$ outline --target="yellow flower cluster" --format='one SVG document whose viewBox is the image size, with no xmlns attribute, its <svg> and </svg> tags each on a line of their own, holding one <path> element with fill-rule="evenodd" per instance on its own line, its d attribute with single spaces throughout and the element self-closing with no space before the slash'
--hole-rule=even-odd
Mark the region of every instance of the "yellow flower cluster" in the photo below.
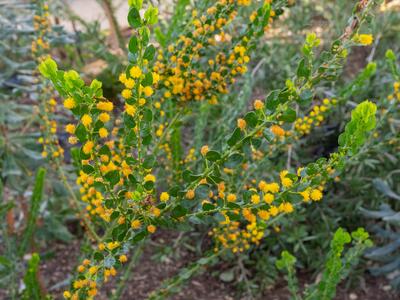
<svg viewBox="0 0 400 300">
<path fill-rule="evenodd" d="M 396 100 L 400 101 L 400 81 L 395 81 L 397 82 L 394 82 L 393 86 L 394 92 L 388 96 L 388 99 L 391 101 L 395 99 L 398 99 Z"/>
<path fill-rule="evenodd" d="M 332 99 L 332 100 L 325 98 L 320 105 L 315 105 L 309 113 L 305 117 L 297 119 L 294 124 L 295 130 L 298 134 L 297 138 L 310 133 L 313 128 L 320 126 L 326 117 L 329 112 L 337 103 L 337 99 Z"/>
<path fill-rule="evenodd" d="M 225 30 L 225 26 L 233 21 L 238 13 L 238 6 L 247 6 L 252 2 L 248 0 L 235 1 L 219 0 L 202 15 L 198 16 L 197 11 L 193 11 L 192 31 L 185 35 L 180 36 L 177 43 L 169 45 L 166 53 L 159 52 L 157 61 L 154 67 L 154 71 L 160 73 L 161 86 L 165 88 L 164 98 L 172 98 L 182 101 L 200 101 L 207 100 L 213 104 L 217 103 L 219 94 L 224 94 L 228 92 L 228 85 L 234 82 L 235 77 L 248 71 L 246 66 L 250 59 L 247 47 L 252 36 L 243 35 L 239 40 L 234 42 L 232 36 Z"/>
</svg>

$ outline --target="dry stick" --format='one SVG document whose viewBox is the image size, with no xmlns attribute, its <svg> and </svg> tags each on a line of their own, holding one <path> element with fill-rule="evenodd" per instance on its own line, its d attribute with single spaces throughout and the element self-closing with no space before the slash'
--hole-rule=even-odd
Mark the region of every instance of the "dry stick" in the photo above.
<svg viewBox="0 0 400 300">
<path fill-rule="evenodd" d="M 110 27 L 111 34 L 112 38 L 113 41 L 114 39 L 114 45 L 112 46 L 116 46 L 115 43 L 117 43 L 120 49 L 125 53 L 126 51 L 125 43 L 122 35 L 120 29 L 119 25 L 117 21 L 114 13 L 114 9 L 112 5 L 111 0 L 97 0 L 101 5 L 102 6 L 108 20 Z"/>
</svg>

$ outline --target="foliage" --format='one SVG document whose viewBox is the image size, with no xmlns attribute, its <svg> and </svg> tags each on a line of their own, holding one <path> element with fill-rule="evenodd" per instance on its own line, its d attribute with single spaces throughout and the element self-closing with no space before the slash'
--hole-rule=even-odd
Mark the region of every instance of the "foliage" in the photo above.
<svg viewBox="0 0 400 300">
<path fill-rule="evenodd" d="M 339 228 L 335 233 L 330 245 L 330 250 L 326 258 L 326 263 L 321 280 L 321 281 L 310 286 L 304 291 L 304 299 L 334 299 L 336 292 L 336 288 L 339 283 L 348 276 L 350 271 L 358 262 L 360 257 L 366 249 L 371 247 L 372 243 L 367 232 L 360 228 L 350 234 L 341 228 Z M 298 292 L 298 284 L 295 275 L 295 271 L 294 267 L 296 263 L 296 258 L 286 251 L 281 253 L 281 259 L 277 260 L 276 264 L 278 269 L 287 271 L 288 273 L 287 277 L 289 288 L 294 299 L 303 299 Z M 351 243 L 352 241 L 352 247 L 346 250 L 345 254 L 343 255 L 345 245 Z"/>
<path fill-rule="evenodd" d="M 120 52 L 110 51 L 98 26 L 76 16 L 65 4 L 55 1 L 51 7 L 82 26 L 83 32 L 65 35 L 59 27 L 51 25 L 48 6 L 42 1 L 32 1 L 34 27 L 26 43 L 33 39 L 29 55 L 42 77 L 32 70 L 33 85 L 28 85 L 25 96 L 34 99 L 42 122 L 37 120 L 31 110 L 27 115 L 35 120 L 27 125 L 17 122 L 13 128 L 6 122 L 7 132 L 20 133 L 19 127 L 28 128 L 38 141 L 42 159 L 36 155 L 37 163 L 47 164 L 49 174 L 44 186 L 44 170 L 37 174 L 38 185 L 34 188 L 31 207 L 17 252 L 19 261 L 37 239 L 42 238 L 49 244 L 49 236 L 63 234 L 65 241 L 73 237 L 63 225 L 74 212 L 73 220 L 81 222 L 84 235 L 80 261 L 69 287 L 64 293 L 64 298 L 81 299 L 96 297 L 102 285 L 125 269 L 115 292 L 106 295 L 114 300 L 121 297 L 127 280 L 144 247 L 168 230 L 179 231 L 179 236 L 172 246 L 162 249 L 161 258 L 171 253 L 179 259 L 180 242 L 187 241 L 200 257 L 163 282 L 149 297 L 153 299 L 163 299 L 176 293 L 192 277 L 224 260 L 226 268 L 218 276 L 222 281 L 239 283 L 250 297 L 254 289 L 263 289 L 277 277 L 274 262 L 282 248 L 291 250 L 297 258 L 285 251 L 275 265 L 280 269 L 287 268 L 289 288 L 296 300 L 301 298 L 295 274 L 295 264 L 313 271 L 321 270 L 322 260 L 316 258 L 327 250 L 332 230 L 340 226 L 353 227 L 366 226 L 360 215 L 360 206 L 376 209 L 384 194 L 396 200 L 397 191 L 392 191 L 372 174 L 378 170 L 380 178 L 391 181 L 393 164 L 378 162 L 383 155 L 396 162 L 398 106 L 398 72 L 394 51 L 388 51 L 384 62 L 380 40 L 393 39 L 383 33 L 397 17 L 376 12 L 377 1 L 356 1 L 353 10 L 349 1 L 325 2 L 308 1 L 294 6 L 294 1 L 185 1 L 175 1 L 170 18 L 163 16 L 159 8 L 143 1 L 131 0 L 127 17 L 132 34 L 125 48 L 122 34 L 118 32 Z M 339 228 L 331 241 L 321 282 L 314 284 L 303 293 L 307 299 L 333 299 L 338 283 L 346 278 L 370 242 L 367 234 L 361 229 L 350 234 Z M 25 297 L 39 297 L 39 284 L 35 281 L 39 259 L 33 254 L 25 277 L 26 283 Z M 108 67 L 95 79 L 85 72 L 84 63 L 97 58 L 104 60 Z M 17 270 L 6 257 L 2 265 L 14 284 L 13 296 L 17 295 L 15 283 L 23 268 Z M 350 70 L 355 53 L 371 50 L 364 66 Z M 320 18 L 325 30 L 308 30 L 308 25 Z M 44 188 L 49 191 L 47 198 L 61 200 L 41 202 L 38 191 Z M 42 211 L 46 224 L 36 233 L 34 229 Z M 5 214 L 14 208 L 9 199 L 0 209 Z M 11 234 L 7 250 L 13 252 L 16 235 Z M 57 47 L 69 39 L 76 42 L 61 49 Z M 40 125 L 41 138 L 35 131 L 29 124 Z M 370 200 L 370 188 L 374 184 L 378 189 Z M 30 185 L 28 181 L 20 187 L 20 194 Z M 8 175 L 2 177 L 2 186 L 9 183 Z M 372 215 L 382 217 L 381 213 L 363 209 Z M 388 85 L 393 85 L 394 92 L 387 96 Z M 192 242 L 188 236 L 205 237 Z M 344 10 L 351 11 L 350 19 L 344 16 Z M 257 273 L 252 278 L 246 267 Z"/>
</svg>

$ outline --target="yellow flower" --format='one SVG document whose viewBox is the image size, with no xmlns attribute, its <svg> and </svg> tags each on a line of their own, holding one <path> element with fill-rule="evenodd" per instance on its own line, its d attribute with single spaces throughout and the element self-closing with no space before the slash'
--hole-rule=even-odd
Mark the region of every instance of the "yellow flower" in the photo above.
<svg viewBox="0 0 400 300">
<path fill-rule="evenodd" d="M 264 108 L 264 104 L 260 99 L 259 101 L 258 99 L 254 101 L 254 107 L 256 110 L 260 110 Z"/>
<path fill-rule="evenodd" d="M 121 94 L 124 99 L 128 99 L 132 97 L 132 91 L 128 89 L 124 89 Z"/>
<path fill-rule="evenodd" d="M 270 129 L 272 133 L 276 136 L 283 136 L 285 135 L 285 131 L 281 127 L 277 125 L 272 125 Z"/>
<path fill-rule="evenodd" d="M 251 202 L 254 204 L 258 204 L 260 201 L 260 196 L 257 194 L 253 194 L 251 197 Z"/>
<path fill-rule="evenodd" d="M 141 69 L 137 66 L 133 66 L 130 70 L 130 73 L 131 77 L 135 78 L 139 78 L 142 74 L 142 73 Z"/>
<path fill-rule="evenodd" d="M 92 276 L 94 274 L 98 271 L 98 267 L 97 266 L 93 266 L 89 268 L 89 272 Z"/>
<path fill-rule="evenodd" d="M 126 74 L 125 73 L 121 73 L 119 76 L 119 80 L 121 83 L 125 83 L 127 79 Z"/>
<path fill-rule="evenodd" d="M 271 206 L 271 208 L 269 210 L 270 215 L 272 216 L 276 216 L 279 212 L 278 208 L 275 206 Z"/>
<path fill-rule="evenodd" d="M 300 193 L 303 198 L 303 201 L 306 202 L 308 202 L 310 199 L 310 192 L 307 190 L 305 190 L 301 192 Z"/>
<path fill-rule="evenodd" d="M 92 119 L 88 114 L 84 114 L 81 119 L 82 123 L 85 127 L 87 127 L 92 123 Z"/>
<path fill-rule="evenodd" d="M 126 104 L 125 105 L 125 110 L 128 115 L 134 116 L 136 112 L 136 107 L 132 105 Z"/>
<path fill-rule="evenodd" d="M 147 182 L 152 181 L 150 182 L 155 182 L 156 180 L 155 176 L 151 174 L 149 174 L 144 177 L 144 181 Z"/>
<path fill-rule="evenodd" d="M 260 210 L 259 212 L 258 210 L 258 215 L 261 219 L 266 220 L 268 220 L 270 217 L 270 213 L 269 215 L 268 211 L 264 210 Z"/>
<path fill-rule="evenodd" d="M 242 130 L 243 130 L 246 128 L 246 124 L 247 125 L 245 120 L 240 118 L 237 120 L 237 126 Z"/>
<path fill-rule="evenodd" d="M 133 89 L 135 85 L 135 81 L 134 80 L 130 78 L 131 79 L 127 79 L 124 83 L 126 88 L 129 89 Z"/>
<path fill-rule="evenodd" d="M 144 98 L 140 98 L 138 104 L 139 102 L 139 106 L 142 106 L 146 104 L 146 99 Z"/>
<path fill-rule="evenodd" d="M 168 193 L 166 192 L 162 192 L 160 196 L 160 201 L 164 202 L 168 201 L 170 197 Z"/>
<path fill-rule="evenodd" d="M 108 122 L 110 119 L 110 115 L 107 113 L 101 113 L 99 116 L 99 120 L 104 123 Z"/>
<path fill-rule="evenodd" d="M 151 233 L 154 233 L 156 230 L 156 226 L 152 225 L 148 225 L 147 227 L 147 231 Z"/>
<path fill-rule="evenodd" d="M 186 198 L 190 200 L 194 198 L 195 196 L 195 191 L 191 189 L 187 191 L 186 194 Z"/>
<path fill-rule="evenodd" d="M 139 229 L 141 227 L 141 223 L 140 220 L 133 220 L 131 223 L 131 227 L 134 229 Z"/>
<path fill-rule="evenodd" d="M 82 149 L 85 154 L 89 154 L 92 150 L 94 146 L 94 142 L 92 141 L 87 141 L 84 145 Z"/>
<path fill-rule="evenodd" d="M 120 243 L 116 241 L 115 242 L 111 242 L 107 243 L 107 248 L 110 250 L 112 250 L 118 247 L 119 247 Z"/>
<path fill-rule="evenodd" d="M 99 136 L 102 138 L 106 138 L 108 135 L 108 131 L 107 129 L 103 127 L 104 128 L 100 128 L 99 131 Z"/>
<path fill-rule="evenodd" d="M 66 300 L 67 299 L 71 298 L 71 293 L 69 291 L 65 291 L 63 292 L 63 296 Z"/>
<path fill-rule="evenodd" d="M 128 260 L 126 255 L 120 255 L 119 257 L 119 261 L 122 263 L 128 262 L 126 261 Z"/>
<path fill-rule="evenodd" d="M 274 201 L 274 197 L 275 198 L 273 194 L 269 193 L 265 193 L 263 199 L 264 197 L 264 201 L 268 204 L 270 204 Z"/>
<path fill-rule="evenodd" d="M 204 145 L 204 147 L 203 145 L 200 151 L 203 156 L 204 156 L 208 153 L 209 149 L 208 145 Z"/>
<path fill-rule="evenodd" d="M 290 203 L 286 202 L 282 204 L 283 206 L 283 211 L 286 213 L 290 213 L 294 211 L 293 205 Z"/>
<path fill-rule="evenodd" d="M 113 103 L 109 101 L 102 101 L 98 103 L 97 102 L 96 108 L 97 106 L 97 109 L 105 111 L 112 111 L 113 109 Z"/>
<path fill-rule="evenodd" d="M 77 137 L 73 136 L 71 136 L 68 138 L 68 142 L 72 145 L 73 145 L 77 144 L 78 140 Z"/>
<path fill-rule="evenodd" d="M 76 107 L 76 103 L 74 99 L 72 98 L 67 98 L 66 100 L 65 98 L 64 104 L 63 102 L 65 108 L 70 109 L 74 109 L 72 108 Z"/>
<path fill-rule="evenodd" d="M 230 194 L 227 195 L 227 201 L 230 202 L 235 202 L 237 198 L 235 194 L 230 193 Z"/>
<path fill-rule="evenodd" d="M 154 92 L 153 93 L 153 89 L 149 86 L 147 86 L 143 88 L 143 91 L 146 97 L 148 97 L 152 96 Z"/>
<path fill-rule="evenodd" d="M 359 34 L 355 36 L 355 40 L 361 44 L 364 45 L 371 45 L 373 41 L 373 36 L 370 34 Z"/>
<path fill-rule="evenodd" d="M 76 128 L 75 125 L 71 124 L 67 124 L 65 127 L 65 131 L 70 134 L 74 134 Z"/>
<path fill-rule="evenodd" d="M 313 189 L 310 194 L 311 199 L 315 201 L 317 201 L 321 200 L 323 195 L 321 191 L 317 189 Z"/>
</svg>

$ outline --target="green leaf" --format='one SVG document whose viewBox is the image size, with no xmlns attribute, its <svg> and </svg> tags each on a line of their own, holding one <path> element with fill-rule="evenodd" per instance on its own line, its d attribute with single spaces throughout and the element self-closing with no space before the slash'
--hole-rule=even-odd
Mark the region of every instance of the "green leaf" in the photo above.
<svg viewBox="0 0 400 300">
<path fill-rule="evenodd" d="M 142 23 L 139 11 L 136 7 L 131 7 L 129 12 L 128 15 L 128 21 L 129 25 L 133 28 L 137 28 L 141 26 L 142 24 Z"/>
<path fill-rule="evenodd" d="M 148 169 L 154 168 L 153 167 L 156 161 L 155 156 L 151 155 L 149 156 L 148 156 L 144 159 L 143 164 L 143 168 Z"/>
<path fill-rule="evenodd" d="M 172 217 L 177 218 L 181 217 L 187 214 L 188 212 L 188 210 L 184 207 L 182 205 L 178 205 L 172 209 L 171 214 Z"/>
<path fill-rule="evenodd" d="M 48 58 L 41 62 L 38 68 L 41 74 L 45 77 L 50 79 L 56 77 L 58 69 L 56 62 L 52 59 L 50 58 Z"/>
<path fill-rule="evenodd" d="M 143 4 L 143 0 L 128 0 L 128 2 L 129 6 L 133 6 L 134 7 L 138 10 L 140 10 L 141 9 Z"/>
<path fill-rule="evenodd" d="M 153 45 L 149 45 L 146 49 L 143 55 L 143 58 L 149 61 L 152 61 L 155 55 L 156 51 L 155 47 Z"/>
<path fill-rule="evenodd" d="M 311 72 L 309 65 L 307 64 L 305 59 L 303 57 L 300 62 L 297 69 L 297 76 L 300 77 L 308 78 L 310 76 Z"/>
<path fill-rule="evenodd" d="M 216 161 L 220 159 L 221 159 L 221 154 L 219 152 L 212 150 L 211 150 L 207 152 L 206 157 L 207 160 L 215 162 Z"/>
<path fill-rule="evenodd" d="M 244 118 L 247 124 L 251 127 L 255 128 L 258 122 L 258 119 L 257 114 L 253 111 L 251 111 L 247 113 Z"/>
<path fill-rule="evenodd" d="M 241 130 L 238 128 L 236 128 L 230 137 L 227 142 L 228 145 L 232 147 L 233 146 L 239 141 L 241 140 L 242 136 Z"/>
<path fill-rule="evenodd" d="M 144 15 L 144 17 L 146 21 L 149 25 L 153 25 L 157 23 L 158 21 L 158 8 L 156 7 L 154 7 L 150 4 Z"/>
<path fill-rule="evenodd" d="M 139 49 L 139 42 L 137 37 L 136 36 L 132 36 L 129 42 L 128 48 L 131 53 L 137 53 Z"/>
<path fill-rule="evenodd" d="M 296 113 L 292 108 L 288 108 L 287 110 L 282 113 L 283 114 L 279 116 L 278 120 L 281 121 L 291 123 L 295 121 L 296 119 Z"/>
<path fill-rule="evenodd" d="M 35 183 L 31 199 L 31 204 L 28 217 L 27 224 L 25 230 L 23 234 L 22 241 L 18 251 L 20 255 L 23 255 L 27 249 L 27 247 L 33 236 L 35 229 L 36 225 L 36 221 L 39 214 L 39 210 L 42 199 L 46 169 L 41 168 L 37 171 Z"/>
<path fill-rule="evenodd" d="M 117 184 L 120 180 L 120 174 L 118 170 L 112 170 L 114 171 L 110 171 L 104 175 L 105 179 L 113 186 Z"/>
</svg>

